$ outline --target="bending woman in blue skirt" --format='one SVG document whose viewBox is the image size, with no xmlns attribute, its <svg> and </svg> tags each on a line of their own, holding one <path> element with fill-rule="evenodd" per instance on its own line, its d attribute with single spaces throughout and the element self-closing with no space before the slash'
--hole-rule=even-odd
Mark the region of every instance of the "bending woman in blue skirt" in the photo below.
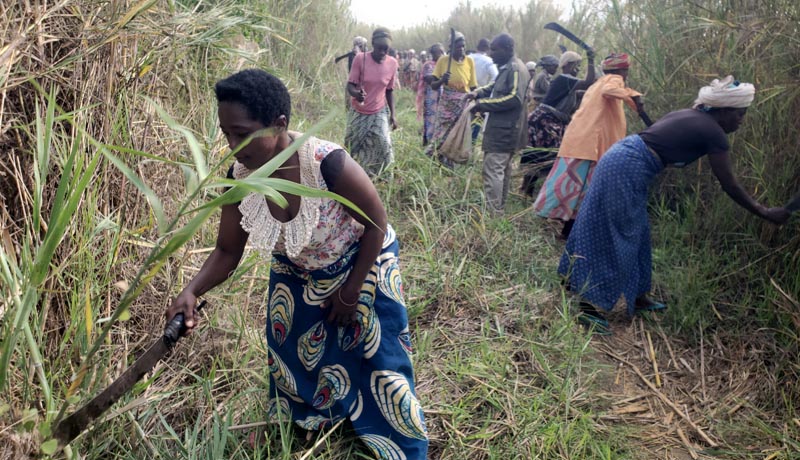
<svg viewBox="0 0 800 460">
<path fill-rule="evenodd" d="M 775 224 L 784 224 L 791 214 L 784 208 L 766 208 L 754 200 L 738 183 L 732 171 L 727 135 L 738 129 L 754 96 L 753 85 L 734 81 L 730 76 L 701 89 L 694 108 L 671 112 L 638 135 L 631 135 L 614 144 L 597 164 L 592 181 L 581 207 L 558 268 L 559 273 L 567 278 L 568 288 L 582 297 L 580 322 L 593 327 L 596 333 L 611 333 L 601 311 L 610 311 L 623 294 L 630 316 L 640 310 L 658 310 L 666 307 L 649 299 L 647 295 L 651 289 L 651 243 L 647 209 L 648 189 L 651 182 L 666 166 L 683 167 L 704 156 L 708 156 L 712 170 L 726 193 L 738 204 L 752 213 Z"/>
</svg>

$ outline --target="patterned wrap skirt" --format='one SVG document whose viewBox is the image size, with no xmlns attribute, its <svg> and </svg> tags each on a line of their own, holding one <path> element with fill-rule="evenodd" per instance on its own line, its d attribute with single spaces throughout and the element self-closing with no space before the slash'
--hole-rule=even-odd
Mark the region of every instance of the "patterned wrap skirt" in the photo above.
<svg viewBox="0 0 800 460">
<path fill-rule="evenodd" d="M 430 141 L 433 136 L 433 127 L 436 108 L 438 91 L 433 90 L 429 84 L 425 83 L 424 78 L 431 75 L 435 67 L 435 62 L 429 61 L 424 64 L 420 73 L 420 78 L 418 84 L 418 90 L 416 103 L 418 114 L 418 119 L 423 120 L 423 138 L 424 142 Z"/>
<path fill-rule="evenodd" d="M 358 243 L 353 244 L 338 261 L 323 269 L 307 271 L 295 265 L 282 255 L 274 255 L 270 275 L 267 330 L 268 357 L 272 398 L 268 407 L 268 415 L 272 420 L 292 421 L 305 430 L 316 430 L 333 425 L 343 418 L 349 418 L 356 433 L 378 459 L 385 460 L 424 460 L 427 454 L 428 437 L 422 408 L 416 397 L 411 359 L 411 344 L 398 261 L 399 246 L 393 230 L 389 226 L 380 254 L 363 284 L 358 303 L 356 325 L 338 328 L 325 320 L 330 312 L 321 305 L 344 283 L 352 268 L 358 253 Z"/>
<path fill-rule="evenodd" d="M 557 219 L 565 221 L 574 220 L 578 212 L 578 208 L 584 197 L 591 179 L 596 162 L 588 160 L 558 157 L 539 193 L 534 205 L 535 210 L 539 216 L 552 219 Z"/>
<path fill-rule="evenodd" d="M 524 150 L 521 157 L 521 164 L 536 164 L 551 160 L 556 158 L 557 150 L 560 145 L 568 121 L 564 120 L 543 104 L 539 104 L 536 108 L 529 116 L 528 121 L 528 139 L 529 145 L 535 148 Z"/>
<path fill-rule="evenodd" d="M 348 112 L 347 119 L 347 127 L 345 137 L 345 145 L 352 156 L 364 169 L 371 176 L 375 176 L 391 164 L 395 160 L 390 135 L 389 109 L 387 105 L 375 114 L 361 114 L 351 107 Z"/>
<path fill-rule="evenodd" d="M 598 162 L 591 183 L 578 213 L 576 222 L 570 234 L 558 268 L 559 274 L 568 278 L 569 287 L 586 301 L 607 311 L 612 309 L 620 297 L 624 294 L 628 313 L 633 316 L 636 298 L 650 291 L 652 263 L 650 229 L 647 211 L 648 191 L 650 183 L 664 168 L 662 162 L 646 145 L 638 135 L 631 135 L 615 143 Z"/>
<path fill-rule="evenodd" d="M 429 142 L 434 136 L 434 123 L 437 107 L 437 98 L 438 92 L 433 90 L 428 86 L 425 90 L 425 95 L 423 101 L 423 129 L 424 139 Z"/>
<path fill-rule="evenodd" d="M 466 104 L 465 97 L 466 93 L 460 91 L 456 91 L 445 87 L 442 92 L 435 110 L 433 137 L 428 139 L 430 143 L 426 152 L 430 156 L 435 148 L 436 149 L 443 144 L 449 133 L 458 120 L 463 111 Z"/>
</svg>

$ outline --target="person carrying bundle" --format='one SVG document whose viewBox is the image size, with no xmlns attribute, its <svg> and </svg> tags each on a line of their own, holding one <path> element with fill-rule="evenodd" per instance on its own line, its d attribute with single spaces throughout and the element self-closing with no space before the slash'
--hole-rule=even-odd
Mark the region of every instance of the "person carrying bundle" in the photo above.
<svg viewBox="0 0 800 460">
<path fill-rule="evenodd" d="M 465 95 L 477 86 L 476 74 L 474 61 L 470 57 L 465 55 L 465 38 L 463 34 L 455 31 L 450 55 L 439 59 L 435 65 L 431 87 L 434 91 L 440 91 L 434 123 L 434 132 L 424 153 L 430 156 L 436 155 L 438 159 L 448 166 L 452 166 L 452 162 L 446 158 L 439 155 L 437 150 L 443 143 L 464 109 L 465 103 Z"/>
</svg>

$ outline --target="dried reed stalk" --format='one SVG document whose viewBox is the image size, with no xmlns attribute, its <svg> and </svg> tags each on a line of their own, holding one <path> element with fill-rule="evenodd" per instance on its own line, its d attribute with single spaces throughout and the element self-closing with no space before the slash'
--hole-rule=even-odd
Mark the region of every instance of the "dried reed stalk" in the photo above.
<svg viewBox="0 0 800 460">
<path fill-rule="evenodd" d="M 688 423 L 703 440 L 711 447 L 718 447 L 718 443 L 714 441 L 676 404 L 667 397 L 648 379 L 646 377 L 637 366 L 615 353 L 604 347 L 604 352 L 613 358 L 629 366 L 652 391 L 657 396 L 667 405 Z"/>
</svg>

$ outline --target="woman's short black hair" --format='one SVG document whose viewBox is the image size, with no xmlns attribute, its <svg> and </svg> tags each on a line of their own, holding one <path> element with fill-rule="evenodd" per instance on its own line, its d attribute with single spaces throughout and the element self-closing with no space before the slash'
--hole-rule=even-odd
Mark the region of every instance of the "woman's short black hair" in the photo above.
<svg viewBox="0 0 800 460">
<path fill-rule="evenodd" d="M 246 109 L 251 117 L 267 126 L 271 126 L 279 116 L 284 115 L 288 125 L 291 109 L 291 100 L 288 90 L 281 80 L 268 72 L 258 69 L 245 69 L 215 83 L 215 93 L 218 102 L 234 102 L 242 104 Z"/>
</svg>

